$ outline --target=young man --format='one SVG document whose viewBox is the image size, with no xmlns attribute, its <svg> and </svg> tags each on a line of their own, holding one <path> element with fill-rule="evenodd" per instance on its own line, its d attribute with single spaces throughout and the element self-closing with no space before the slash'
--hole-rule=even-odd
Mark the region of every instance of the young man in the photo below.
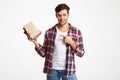
<svg viewBox="0 0 120 80">
<path fill-rule="evenodd" d="M 45 57 L 45 61 L 43 73 L 47 73 L 47 80 L 61 80 L 59 79 L 66 80 L 77 80 L 77 78 L 75 72 L 75 65 L 74 56 L 75 54 L 80 57 L 82 57 L 84 54 L 83 42 L 82 37 L 80 30 L 75 27 L 73 27 L 69 22 L 68 24 L 69 13 L 69 9 L 70 9 L 67 5 L 63 3 L 64 4 L 59 4 L 55 9 L 56 13 L 56 17 L 58 21 L 58 23 L 51 28 L 47 30 L 45 34 L 44 41 L 43 45 L 40 45 L 37 41 L 30 38 L 30 35 L 27 35 L 29 40 L 33 42 L 35 45 L 35 49 L 40 56 Z"/>
</svg>

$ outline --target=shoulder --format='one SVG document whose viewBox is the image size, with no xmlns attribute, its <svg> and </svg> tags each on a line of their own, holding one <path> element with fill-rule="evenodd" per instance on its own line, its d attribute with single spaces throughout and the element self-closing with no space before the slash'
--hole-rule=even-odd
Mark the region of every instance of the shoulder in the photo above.
<svg viewBox="0 0 120 80">
<path fill-rule="evenodd" d="M 77 32 L 81 33 L 80 29 L 70 24 L 70 30 L 72 30 L 72 32 Z"/>
<path fill-rule="evenodd" d="M 46 34 L 53 33 L 57 32 L 56 31 L 56 30 L 55 26 L 52 27 L 46 30 Z"/>
</svg>

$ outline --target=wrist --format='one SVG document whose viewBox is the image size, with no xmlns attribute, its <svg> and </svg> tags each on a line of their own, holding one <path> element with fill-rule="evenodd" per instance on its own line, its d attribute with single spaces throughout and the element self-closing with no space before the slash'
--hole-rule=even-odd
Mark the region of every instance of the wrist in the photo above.
<svg viewBox="0 0 120 80">
<path fill-rule="evenodd" d="M 35 46 L 36 47 L 38 48 L 39 47 L 39 43 L 36 41 L 33 42 Z"/>
</svg>

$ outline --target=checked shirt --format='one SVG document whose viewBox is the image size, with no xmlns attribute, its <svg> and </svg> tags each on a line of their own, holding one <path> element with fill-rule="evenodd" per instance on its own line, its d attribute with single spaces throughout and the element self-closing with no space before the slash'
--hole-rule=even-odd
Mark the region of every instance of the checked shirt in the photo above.
<svg viewBox="0 0 120 80">
<path fill-rule="evenodd" d="M 70 27 L 69 30 L 67 34 L 69 35 L 67 36 L 72 36 L 72 39 L 75 41 L 76 45 L 76 50 L 73 50 L 69 44 L 66 44 L 66 50 L 67 48 L 66 53 L 66 59 L 65 70 L 65 74 L 63 74 L 67 77 L 75 73 L 75 67 L 74 54 L 75 54 L 80 57 L 81 57 L 83 56 L 85 51 L 84 52 L 83 42 L 82 35 L 79 29 L 78 29 L 74 27 L 70 24 L 69 23 Z M 35 48 L 35 49 L 40 56 L 45 57 L 44 67 L 43 72 L 48 74 L 49 75 L 51 74 L 52 66 L 52 60 L 53 56 L 52 55 L 54 51 L 55 47 L 55 40 L 57 31 L 55 27 L 57 26 L 55 24 L 55 26 L 47 30 L 44 37 L 44 41 L 43 45 L 40 45 L 39 48 Z M 61 52 L 62 54 L 62 51 Z"/>
</svg>

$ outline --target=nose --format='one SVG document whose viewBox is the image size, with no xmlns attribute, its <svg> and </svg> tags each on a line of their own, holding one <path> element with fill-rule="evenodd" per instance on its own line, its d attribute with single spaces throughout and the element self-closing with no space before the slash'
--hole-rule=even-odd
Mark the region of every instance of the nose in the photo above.
<svg viewBox="0 0 120 80">
<path fill-rule="evenodd" d="M 65 17 L 62 15 L 61 14 L 60 19 L 63 19 Z"/>
</svg>

